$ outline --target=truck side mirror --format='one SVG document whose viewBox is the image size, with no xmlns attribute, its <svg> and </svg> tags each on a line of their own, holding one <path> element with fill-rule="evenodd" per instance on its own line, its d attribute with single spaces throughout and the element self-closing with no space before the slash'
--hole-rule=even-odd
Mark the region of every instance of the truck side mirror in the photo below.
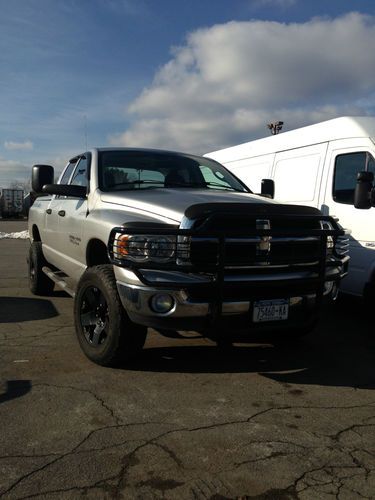
<svg viewBox="0 0 375 500">
<path fill-rule="evenodd" d="M 270 198 L 274 199 L 275 188 L 275 184 L 273 180 L 271 179 L 262 179 L 261 184 L 261 195 Z"/>
<path fill-rule="evenodd" d="M 372 196 L 374 176 L 373 172 L 364 171 L 357 173 L 357 182 L 354 195 L 354 204 L 355 208 L 362 209 L 367 209 L 371 208 L 372 204 Z"/>
<path fill-rule="evenodd" d="M 82 198 L 86 198 L 87 192 L 87 187 L 78 185 L 53 184 L 47 184 L 42 187 L 43 193 L 52 194 L 60 196 L 64 196 Z"/>
<path fill-rule="evenodd" d="M 45 194 L 42 189 L 44 185 L 48 184 L 52 184 L 54 181 L 54 168 L 49 165 L 41 165 L 39 164 L 32 167 L 32 190 L 35 194 L 40 195 Z"/>
</svg>

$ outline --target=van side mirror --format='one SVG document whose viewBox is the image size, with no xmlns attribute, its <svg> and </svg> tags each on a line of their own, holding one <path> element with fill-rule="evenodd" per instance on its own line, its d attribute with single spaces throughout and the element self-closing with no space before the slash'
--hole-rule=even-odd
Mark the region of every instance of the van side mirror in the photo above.
<svg viewBox="0 0 375 500">
<path fill-rule="evenodd" d="M 354 195 L 354 204 L 355 208 L 362 209 L 370 209 L 373 205 L 373 189 L 374 173 L 366 171 L 362 171 L 357 174 L 357 182 Z"/>
<path fill-rule="evenodd" d="M 274 199 L 275 188 L 275 184 L 273 180 L 271 179 L 262 179 L 261 184 L 261 195 L 270 198 Z"/>
<path fill-rule="evenodd" d="M 52 184 L 54 181 L 54 168 L 49 165 L 43 165 L 37 164 L 32 167 L 32 189 L 33 193 L 37 195 L 41 195 L 45 194 L 42 189 L 44 185 L 48 184 Z"/>
</svg>

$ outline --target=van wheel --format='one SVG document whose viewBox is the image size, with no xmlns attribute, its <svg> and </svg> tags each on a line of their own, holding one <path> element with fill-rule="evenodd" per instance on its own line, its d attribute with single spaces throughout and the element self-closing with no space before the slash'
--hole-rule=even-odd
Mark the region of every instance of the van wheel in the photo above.
<svg viewBox="0 0 375 500">
<path fill-rule="evenodd" d="M 49 265 L 48 264 L 44 257 L 42 249 L 42 242 L 33 242 L 30 246 L 29 250 L 28 263 L 29 286 L 32 293 L 36 295 L 50 295 L 54 288 L 54 282 L 47 277 L 42 270 L 43 266 Z"/>
<path fill-rule="evenodd" d="M 145 342 L 148 328 L 136 324 L 130 321 L 121 303 L 118 293 L 112 265 L 98 265 L 87 269 L 78 283 L 74 305 L 74 316 L 76 333 L 80 346 L 87 357 L 92 361 L 103 366 L 114 366 L 120 362 L 129 360 L 139 353 Z"/>
</svg>

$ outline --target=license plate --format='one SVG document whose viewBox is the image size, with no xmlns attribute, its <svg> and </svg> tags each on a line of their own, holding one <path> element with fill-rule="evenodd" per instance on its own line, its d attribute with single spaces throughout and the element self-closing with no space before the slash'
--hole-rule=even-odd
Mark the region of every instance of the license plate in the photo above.
<svg viewBox="0 0 375 500">
<path fill-rule="evenodd" d="M 253 322 L 279 321 L 288 319 L 289 305 L 289 300 L 283 299 L 276 299 L 272 300 L 265 300 L 254 302 L 253 313 Z"/>
</svg>

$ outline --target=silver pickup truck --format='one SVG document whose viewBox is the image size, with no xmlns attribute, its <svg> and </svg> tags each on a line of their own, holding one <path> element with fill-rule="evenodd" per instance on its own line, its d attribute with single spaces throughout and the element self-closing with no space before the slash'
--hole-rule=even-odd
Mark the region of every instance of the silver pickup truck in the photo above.
<svg viewBox="0 0 375 500">
<path fill-rule="evenodd" d="M 210 159 L 187 154 L 156 150 L 102 148 L 86 152 L 71 159 L 55 185 L 53 166 L 34 165 L 32 175 L 33 190 L 38 196 L 29 213 L 30 250 L 29 255 L 29 275 L 31 292 L 42 295 L 51 293 L 56 282 L 73 296 L 76 333 L 81 347 L 90 360 L 102 365 L 111 365 L 134 356 L 144 345 L 148 328 L 199 331 L 226 344 L 236 331 L 261 332 L 278 329 L 281 336 L 298 336 L 314 328 L 323 297 L 335 296 L 338 281 L 346 274 L 348 261 L 343 240 L 344 233 L 335 220 L 310 207 L 280 204 L 271 199 L 273 186 L 265 184 L 263 195 L 255 195 L 239 180 L 218 163 Z"/>
</svg>

